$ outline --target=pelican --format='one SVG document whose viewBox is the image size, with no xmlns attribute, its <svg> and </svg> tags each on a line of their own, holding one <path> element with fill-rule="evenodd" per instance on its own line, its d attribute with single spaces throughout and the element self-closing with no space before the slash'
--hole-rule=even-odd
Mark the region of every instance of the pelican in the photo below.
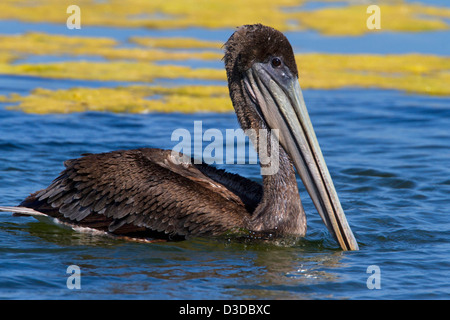
<svg viewBox="0 0 450 320">
<path fill-rule="evenodd" d="M 278 153 L 279 164 L 276 173 L 263 175 L 261 185 L 248 179 L 202 163 L 175 162 L 171 150 L 145 148 L 84 155 L 80 158 L 64 161 L 65 170 L 46 188 L 29 195 L 18 207 L 0 207 L 2 211 L 12 212 L 17 215 L 48 216 L 73 226 L 88 227 L 116 235 L 137 238 L 166 239 L 185 239 L 189 237 L 216 237 L 244 230 L 250 233 L 269 233 L 281 237 L 303 237 L 306 233 L 306 217 L 300 198 L 294 166 L 325 225 L 343 250 L 358 250 L 358 244 L 347 221 L 325 162 L 307 111 L 299 83 L 297 67 L 291 45 L 282 33 L 270 27 L 259 24 L 242 26 L 236 29 L 224 46 L 224 59 L 230 96 L 242 130 L 253 129 L 257 140 L 277 129 L 279 138 Z"/>
</svg>

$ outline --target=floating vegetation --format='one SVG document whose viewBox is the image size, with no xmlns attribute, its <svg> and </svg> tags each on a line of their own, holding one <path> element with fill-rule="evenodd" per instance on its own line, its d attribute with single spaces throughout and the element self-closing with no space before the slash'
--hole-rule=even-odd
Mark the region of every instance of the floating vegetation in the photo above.
<svg viewBox="0 0 450 320">
<path fill-rule="evenodd" d="M 212 28 L 233 28 L 243 24 L 262 23 L 276 28 L 283 31 L 307 29 L 314 30 L 331 35 L 358 35 L 368 31 L 366 25 L 368 1 L 337 1 L 348 2 L 349 6 L 317 9 L 306 12 L 301 12 L 301 7 L 308 0 L 281 0 L 277 1 L 267 0 L 231 0 L 227 1 L 219 0 L 130 0 L 126 1 L 118 0 L 99 1 L 87 0 L 78 0 L 77 4 L 81 10 L 83 25 L 104 25 L 122 27 L 143 27 L 157 29 L 184 28 L 189 27 Z M 376 1 L 370 4 L 379 4 L 383 16 L 382 31 L 424 31 L 448 29 L 450 25 L 444 20 L 450 17 L 450 9 L 418 4 L 406 3 L 400 0 Z M 52 23 L 65 24 L 68 16 L 65 12 L 72 1 L 50 0 L 36 0 L 32 2 L 25 0 L 8 0 L 0 2 L 0 19 L 16 19 L 21 21 L 38 22 L 46 21 Z"/>
<path fill-rule="evenodd" d="M 173 28 L 198 27 L 216 28 L 235 27 L 240 24 L 262 22 L 277 27 L 283 26 L 286 15 L 280 8 L 287 5 L 297 5 L 304 1 L 294 0 L 281 0 L 276 2 L 267 0 L 249 0 L 245 1 L 233 0 L 228 1 L 216 0 L 130 0 L 126 1 L 116 0 L 103 1 L 79 0 L 75 3 L 81 8 L 82 20 L 83 25 L 103 25 L 123 27 L 142 27 L 162 29 Z M 43 18 L 46 22 L 64 24 L 68 16 L 65 12 L 67 8 L 74 1 L 48 0 L 36 0 L 32 2 L 25 0 L 10 0 L 0 2 L 0 19 L 14 19 L 32 22 L 42 22 Z"/>
<path fill-rule="evenodd" d="M 22 55 L 23 54 L 29 55 L 33 54 L 37 55 L 52 54 L 83 54 L 96 52 L 98 50 L 115 47 L 118 44 L 116 40 L 110 38 L 100 37 L 83 37 L 60 35 L 32 32 L 22 34 L 0 35 L 0 50 Z"/>
<path fill-rule="evenodd" d="M 178 78 L 195 79 L 226 80 L 225 70 L 203 68 L 195 69 L 186 66 L 170 65 L 157 65 L 152 63 L 123 61 L 103 62 L 79 61 L 68 61 L 66 62 L 30 64 L 0 64 L 0 73 L 7 74 L 35 76 L 47 78 L 110 81 L 133 82 L 153 82 L 155 78 L 177 79 Z"/>
<path fill-rule="evenodd" d="M 186 86 L 170 88 L 162 87 L 136 86 L 127 87 L 107 88 L 73 88 L 65 90 L 34 89 L 29 96 L 22 96 L 14 94 L 7 98 L 3 97 L 0 101 L 19 104 L 13 106 L 9 106 L 8 109 L 40 114 L 55 113 L 64 113 L 92 111 L 126 112 L 130 113 L 159 112 L 200 112 L 204 111 L 213 112 L 228 112 L 233 109 L 228 94 L 228 89 L 224 86 Z"/>
<path fill-rule="evenodd" d="M 131 37 L 129 40 L 130 42 L 138 44 L 142 46 L 151 47 L 162 48 L 166 48 L 177 49 L 184 48 L 221 49 L 223 45 L 223 43 L 215 41 L 209 41 L 192 38 L 182 38 L 178 37 L 170 38 L 162 38 L 140 37 Z"/>
<path fill-rule="evenodd" d="M 299 12 L 291 14 L 291 18 L 298 22 L 303 28 L 316 30 L 322 34 L 332 36 L 356 36 L 375 31 L 367 29 L 366 21 L 369 16 L 366 12 L 368 5 L 363 5 L 353 5 L 335 8 L 325 8 L 317 10 Z M 417 4 L 401 4 L 380 4 L 381 20 L 381 29 L 376 31 L 418 32 L 427 31 L 448 30 L 450 25 L 444 20 L 450 18 L 450 9 L 446 8 L 441 8 Z"/>
<path fill-rule="evenodd" d="M 296 55 L 300 76 L 300 82 L 303 88 L 328 89 L 334 89 L 348 87 L 395 89 L 414 93 L 436 95 L 450 95 L 450 57 L 416 54 L 382 55 L 357 54 L 353 55 L 312 54 Z"/>
<path fill-rule="evenodd" d="M 169 51 L 160 49 L 170 45 L 171 48 L 180 49 L 184 48 L 189 44 L 196 46 L 203 45 L 204 48 L 214 48 L 218 43 L 193 39 L 186 39 L 186 41 L 180 41 L 180 39 L 155 39 L 146 37 L 132 38 L 131 41 L 138 44 L 156 47 L 154 48 L 127 48 L 119 47 L 119 43 L 115 40 L 111 38 L 101 37 L 83 37 L 59 35 L 31 32 L 31 33 L 11 35 L 0 35 L 0 52 L 8 52 L 14 55 L 18 58 L 29 55 L 86 56 L 97 56 L 112 60 L 116 59 L 148 61 L 171 60 L 175 61 L 191 59 L 212 60 L 220 59 L 223 55 L 223 53 L 211 51 L 191 52 L 187 51 Z"/>
<path fill-rule="evenodd" d="M 8 63 L 13 61 L 17 58 L 16 55 L 12 54 L 8 52 L 4 52 L 0 51 L 0 64 L 4 63 Z"/>
<path fill-rule="evenodd" d="M 411 54 L 407 55 L 342 55 L 320 54 L 303 54 L 296 57 L 299 65 L 301 86 L 305 89 L 333 89 L 349 87 L 395 89 L 422 94 L 443 95 L 450 95 L 450 58 L 436 56 Z M 233 110 L 225 83 L 223 86 L 208 86 L 154 87 L 142 85 L 112 88 L 75 88 L 63 90 L 34 89 L 28 97 L 13 94 L 8 97 L 3 97 L 2 102 L 15 105 L 8 108 L 33 113 L 58 113 L 79 112 L 91 110 L 98 111 L 127 112 L 137 113 L 154 111 L 163 112 L 227 112 Z M 193 69 L 181 66 L 159 66 L 143 63 L 117 62 L 111 63 L 78 62 L 29 65 L 0 65 L 0 72 L 5 72 L 1 68 L 5 66 L 14 74 L 46 76 L 46 77 L 149 82 L 156 78 L 193 78 L 225 80 L 225 71 L 217 69 Z"/>
<path fill-rule="evenodd" d="M 446 95 L 450 93 L 450 89 L 448 85 L 450 78 L 450 59 L 446 57 L 415 54 L 393 55 L 369 55 L 301 54 L 296 56 L 299 67 L 302 88 L 315 88 L 370 87 L 398 89 L 418 93 Z M 166 78 L 171 79 L 184 78 L 189 79 L 226 80 L 225 71 L 221 69 L 202 68 L 194 69 L 187 66 L 173 65 L 158 65 L 150 63 L 122 61 L 104 62 L 70 61 L 66 62 L 33 64 L 0 64 L 0 73 L 8 74 L 71 79 L 139 82 L 152 82 L 156 79 Z"/>
<path fill-rule="evenodd" d="M 221 68 L 194 68 L 183 63 L 187 60 L 209 60 L 218 61 L 223 57 L 222 42 L 191 38 L 162 38 L 134 36 L 123 42 L 107 37 L 85 37 L 30 32 L 23 34 L 0 35 L 0 74 L 31 76 L 46 78 L 130 82 L 130 86 L 111 88 L 74 88 L 62 90 L 35 89 L 28 95 L 11 94 L 0 98 L 11 109 L 34 113 L 56 113 L 79 112 L 90 110 L 120 112 L 141 112 L 160 111 L 195 112 L 202 111 L 225 112 L 233 110 L 227 92 L 225 71 Z M 347 5 L 329 6 L 302 12 L 302 6 L 307 0 L 250 0 L 246 1 L 198 0 L 131 0 L 126 2 L 117 0 L 80 0 L 76 3 L 81 9 L 83 26 L 98 25 L 125 27 L 142 27 L 163 29 L 192 27 L 209 28 L 234 28 L 239 25 L 260 22 L 282 30 L 314 30 L 327 35 L 347 35 L 358 36 L 371 31 L 366 27 L 367 4 L 356 0 L 346 1 Z M 450 57 L 415 54 L 389 55 L 354 54 L 348 55 L 311 53 L 296 55 L 299 67 L 301 87 L 305 89 L 335 89 L 349 87 L 395 89 L 413 93 L 437 95 L 450 95 Z M 414 32 L 436 30 L 444 30 L 449 28 L 450 9 L 425 5 L 406 3 L 401 0 L 386 0 L 379 4 L 382 14 L 382 31 Z M 23 21 L 59 23 L 65 24 L 68 16 L 65 11 L 72 1 L 50 0 L 5 0 L 0 3 L 0 19 L 17 19 Z M 213 86 L 185 86 L 168 88 L 152 85 L 157 79 L 196 79 L 218 81 L 223 85 Z M 64 56 L 66 61 L 39 63 L 26 62 L 29 56 Z M 90 60 L 90 57 L 102 57 L 105 61 Z M 164 60 L 172 64 L 157 63 Z M 131 85 L 135 81 L 143 85 Z"/>
</svg>

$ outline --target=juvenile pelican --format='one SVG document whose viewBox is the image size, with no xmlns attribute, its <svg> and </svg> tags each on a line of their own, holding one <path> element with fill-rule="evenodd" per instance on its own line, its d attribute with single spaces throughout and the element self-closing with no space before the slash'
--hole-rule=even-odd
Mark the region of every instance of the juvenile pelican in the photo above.
<svg viewBox="0 0 450 320">
<path fill-rule="evenodd" d="M 276 173 L 264 176 L 262 185 L 247 179 L 204 164 L 177 164 L 170 150 L 152 149 L 147 148 L 88 155 L 64 162 L 66 168 L 47 188 L 30 195 L 17 207 L 1 207 L 0 210 L 29 215 L 47 215 L 69 224 L 97 229 L 114 234 L 142 238 L 182 239 L 191 236 L 214 237 L 240 230 L 245 230 L 257 233 L 269 232 L 278 236 L 303 237 L 306 232 L 306 217 L 300 198 L 294 168 L 295 167 L 323 221 L 343 250 L 358 250 L 358 245 L 348 224 L 323 157 L 304 102 L 298 79 L 298 73 L 293 51 L 289 42 L 281 32 L 260 24 L 240 26 L 226 42 L 224 59 L 230 95 L 238 119 L 242 129 L 253 129 L 257 136 L 252 139 L 269 138 L 271 131 L 277 129 L 279 133 L 279 167 Z"/>
</svg>

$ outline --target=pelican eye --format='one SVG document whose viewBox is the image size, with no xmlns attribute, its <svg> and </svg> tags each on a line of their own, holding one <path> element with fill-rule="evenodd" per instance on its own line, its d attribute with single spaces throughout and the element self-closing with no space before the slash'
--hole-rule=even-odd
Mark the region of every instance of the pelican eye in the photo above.
<svg viewBox="0 0 450 320">
<path fill-rule="evenodd" d="M 280 66 L 281 66 L 282 62 L 280 58 L 276 57 L 273 57 L 271 61 L 272 67 L 276 68 Z"/>
</svg>

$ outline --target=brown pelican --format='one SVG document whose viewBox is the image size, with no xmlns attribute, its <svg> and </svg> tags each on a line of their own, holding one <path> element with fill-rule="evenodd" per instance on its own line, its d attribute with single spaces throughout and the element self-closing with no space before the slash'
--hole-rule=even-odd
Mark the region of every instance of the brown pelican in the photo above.
<svg viewBox="0 0 450 320">
<path fill-rule="evenodd" d="M 300 198 L 294 168 L 295 167 L 323 221 L 343 250 L 358 250 L 358 245 L 348 224 L 323 157 L 305 105 L 299 84 L 297 67 L 291 45 L 282 33 L 269 27 L 258 24 L 239 27 L 224 45 L 225 51 L 224 59 L 230 95 L 238 119 L 242 129 L 255 129 L 256 139 L 263 138 L 261 133 L 279 129 L 279 167 L 276 173 L 264 176 L 262 185 L 247 179 L 204 164 L 174 162 L 172 151 L 147 148 L 88 155 L 64 162 L 66 169 L 46 188 L 30 195 L 17 207 L 2 207 L 1 210 L 27 215 L 44 215 L 56 218 L 64 223 L 101 230 L 113 234 L 137 238 L 182 239 L 191 236 L 215 237 L 241 230 L 256 233 L 268 232 L 282 237 L 286 236 L 303 237 L 306 232 L 306 217 Z"/>
</svg>

